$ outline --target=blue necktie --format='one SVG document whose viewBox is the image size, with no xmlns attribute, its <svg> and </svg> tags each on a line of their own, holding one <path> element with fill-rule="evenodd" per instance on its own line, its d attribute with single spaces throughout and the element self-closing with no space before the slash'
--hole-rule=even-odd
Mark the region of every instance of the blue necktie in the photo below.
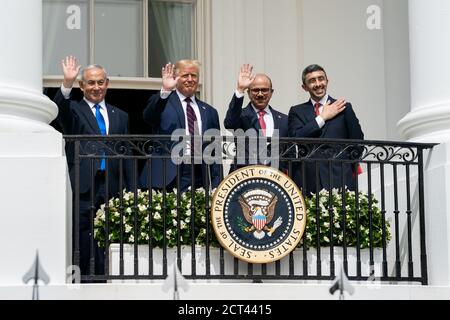
<svg viewBox="0 0 450 320">
<path fill-rule="evenodd" d="M 105 121 L 100 111 L 101 108 L 99 104 L 97 104 L 94 106 L 96 110 L 95 116 L 96 114 L 96 119 L 101 133 L 102 135 L 106 135 L 106 126 Z M 100 168 L 101 170 L 105 170 L 105 159 L 102 159 L 101 161 Z"/>
</svg>

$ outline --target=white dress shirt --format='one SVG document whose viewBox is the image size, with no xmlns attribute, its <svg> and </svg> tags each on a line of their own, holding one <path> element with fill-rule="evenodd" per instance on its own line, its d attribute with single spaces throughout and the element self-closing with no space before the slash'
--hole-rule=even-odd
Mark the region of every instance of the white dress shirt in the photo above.
<svg viewBox="0 0 450 320">
<path fill-rule="evenodd" d="M 99 103 L 100 107 L 100 112 L 102 115 L 104 119 L 106 128 L 106 133 L 109 134 L 109 120 L 105 102 L 105 100 L 104 100 Z M 65 88 L 64 85 L 61 85 L 61 91 L 65 99 L 69 99 L 72 88 Z M 95 103 L 89 101 L 84 97 L 83 96 L 84 101 L 88 104 L 91 109 L 93 113 L 94 117 L 96 117 L 96 112 Z"/>
<path fill-rule="evenodd" d="M 264 118 L 264 120 L 266 124 L 266 137 L 272 137 L 274 130 L 274 124 L 273 115 L 271 112 L 269 105 L 267 105 L 263 110 L 265 111 Z M 260 110 L 254 107 L 252 103 L 252 107 L 255 112 L 257 114 L 258 122 L 259 120 L 259 115 L 258 113 Z"/>
<path fill-rule="evenodd" d="M 197 104 L 195 96 L 191 96 L 193 97 L 190 97 L 191 101 L 190 104 L 194 111 L 197 119 L 196 123 L 197 123 L 199 134 L 202 135 L 202 122 L 198 104 Z M 185 121 L 185 133 L 188 137 L 190 135 L 189 130 L 187 115 L 187 102 L 184 100 L 188 97 L 186 97 L 177 90 L 176 89 L 176 94 L 177 94 L 183 108 Z M 169 95 L 170 95 L 172 91 L 165 91 L 161 88 L 160 95 L 161 99 L 167 99 Z M 191 141 L 185 141 L 187 142 L 184 154 L 189 156 L 191 155 L 191 151 L 190 144 L 191 146 Z"/>
<path fill-rule="evenodd" d="M 197 104 L 195 96 L 193 96 L 189 98 L 191 98 L 191 102 L 190 104 L 194 111 L 197 119 L 197 125 L 199 130 L 200 136 L 202 133 L 202 122 L 198 104 Z M 186 97 L 177 90 L 176 91 L 182 105 L 185 117 L 185 121 L 186 135 L 187 135 L 191 134 L 189 132 L 187 114 L 187 102 L 184 100 L 188 97 Z M 172 91 L 165 91 L 161 88 L 160 97 L 163 99 L 167 99 L 171 92 Z"/>
<path fill-rule="evenodd" d="M 325 124 L 325 120 L 321 117 L 320 113 L 321 114 L 323 110 L 323 106 L 327 103 L 329 95 L 327 94 L 318 102 L 322 105 L 319 108 L 319 114 L 315 119 L 319 127 L 320 128 L 322 128 Z M 313 106 L 315 106 L 316 102 L 311 98 L 310 100 Z"/>
<path fill-rule="evenodd" d="M 273 136 L 274 128 L 274 124 L 273 115 L 271 112 L 269 105 L 268 105 L 263 109 L 265 112 L 264 116 L 264 120 L 266 124 L 266 137 L 271 137 Z M 236 88 L 235 94 L 238 99 L 243 97 L 244 93 L 239 92 Z M 251 105 L 257 116 L 259 122 L 259 115 L 258 113 L 259 109 L 255 108 L 252 103 Z"/>
</svg>

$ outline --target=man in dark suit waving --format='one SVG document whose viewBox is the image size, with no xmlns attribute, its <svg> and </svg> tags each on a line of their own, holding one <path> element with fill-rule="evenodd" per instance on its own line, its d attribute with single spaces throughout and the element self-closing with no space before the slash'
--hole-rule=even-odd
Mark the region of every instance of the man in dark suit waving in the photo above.
<svg viewBox="0 0 450 320">
<path fill-rule="evenodd" d="M 82 70 L 79 86 L 84 96 L 82 100 L 76 101 L 71 99 L 71 93 L 73 85 L 76 80 L 81 67 L 73 56 L 68 56 L 62 62 L 62 66 L 64 78 L 62 85 L 54 97 L 54 101 L 58 106 L 58 115 L 56 120 L 61 127 L 64 134 L 73 135 L 93 135 L 128 134 L 128 115 L 123 111 L 105 102 L 105 96 L 109 82 L 105 69 L 99 65 L 90 65 Z M 119 164 L 117 160 L 111 160 L 99 159 L 94 161 L 92 173 L 91 170 L 91 159 L 81 158 L 79 168 L 79 199 L 80 267 L 82 276 L 88 274 L 89 270 L 91 228 L 91 211 L 92 203 L 96 209 L 112 195 L 116 195 L 120 188 L 119 183 Z M 75 192 L 75 180 L 74 145 L 66 145 L 67 158 L 72 188 Z M 95 273 L 103 274 L 103 252 L 94 245 L 96 258 Z M 91 147 L 102 149 L 101 145 L 85 141 L 81 141 L 81 148 L 88 147 L 88 143 Z M 105 190 L 105 180 L 108 176 L 108 195 Z M 131 178 L 126 175 L 127 186 L 130 185 Z M 95 196 L 92 200 L 91 193 Z M 107 167 L 108 172 L 104 171 Z"/>
<path fill-rule="evenodd" d="M 265 74 L 252 75 L 253 66 L 249 64 L 245 64 L 241 66 L 238 78 L 236 90 L 231 100 L 224 122 L 225 128 L 234 130 L 241 129 L 245 132 L 250 129 L 255 130 L 256 134 L 261 134 L 262 136 L 274 138 L 279 137 L 288 137 L 288 119 L 287 115 L 277 111 L 269 105 L 273 93 L 272 80 Z M 244 96 L 246 89 L 251 102 L 244 108 L 242 108 L 243 104 Z M 233 165 L 232 170 L 243 164 L 247 164 L 247 161 L 240 161 L 246 163 L 239 163 L 239 158 L 237 165 Z M 253 157 L 246 148 L 246 157 Z M 284 164 L 281 164 L 281 168 L 284 169 Z M 264 164 L 269 164 L 266 160 Z M 279 155 L 271 155 L 270 157 L 275 156 Z M 241 147 L 238 144 L 237 148 Z"/>
<path fill-rule="evenodd" d="M 220 127 L 218 113 L 215 108 L 195 97 L 199 82 L 199 69 L 200 65 L 197 60 L 180 60 L 175 65 L 168 63 L 162 69 L 162 88 L 160 92 L 151 96 L 143 113 L 143 118 L 153 129 L 155 134 L 172 135 L 176 131 L 187 137 L 202 137 L 209 129 L 216 129 L 215 134 L 219 134 Z M 180 185 L 177 185 L 177 163 L 179 159 L 173 159 L 170 152 L 175 144 L 170 143 L 166 148 L 155 148 L 155 158 L 146 162 L 140 178 L 141 185 L 147 189 L 151 187 L 160 189 L 165 187 L 169 190 L 176 188 L 181 191 L 186 191 L 192 184 L 192 179 L 194 179 L 193 188 L 209 186 L 213 188 L 218 187 L 220 176 L 220 168 L 217 162 L 207 165 L 203 162 L 191 164 L 184 161 L 180 165 Z M 184 155 L 177 154 L 176 158 L 183 157 L 189 160 L 192 150 L 196 155 L 203 151 L 207 144 L 202 142 L 196 150 L 192 149 L 190 144 L 183 150 Z M 191 173 L 194 168 L 194 178 Z"/>
<path fill-rule="evenodd" d="M 302 88 L 310 94 L 310 99 L 305 103 L 291 107 L 289 114 L 289 134 L 293 137 L 323 138 L 338 139 L 365 139 L 360 125 L 351 104 L 342 98 L 335 100 L 327 94 L 328 79 L 324 69 L 318 65 L 314 64 L 305 68 L 302 74 Z M 350 164 L 345 163 L 341 166 L 340 162 L 331 164 L 331 180 L 328 161 L 319 161 L 318 181 L 316 178 L 316 167 L 314 162 L 305 161 L 304 176 L 306 181 L 303 181 L 303 173 L 300 167 L 295 170 L 295 181 L 302 186 L 307 195 L 318 190 L 339 187 L 343 186 L 342 181 L 344 178 L 344 186 L 351 190 L 355 188 L 355 175 L 353 168 Z M 321 158 L 325 159 L 329 157 L 329 152 L 324 149 L 319 149 L 313 156 L 316 158 Z M 349 157 L 344 152 L 338 159 L 344 159 Z"/>
</svg>

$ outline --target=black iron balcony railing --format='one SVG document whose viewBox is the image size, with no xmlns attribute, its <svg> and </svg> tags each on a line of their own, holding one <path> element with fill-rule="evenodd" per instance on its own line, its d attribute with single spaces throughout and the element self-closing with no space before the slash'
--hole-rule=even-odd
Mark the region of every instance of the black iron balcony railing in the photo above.
<svg viewBox="0 0 450 320">
<path fill-rule="evenodd" d="M 283 138 L 264 141 L 249 137 L 212 137 L 207 142 L 217 147 L 205 150 L 203 142 L 175 153 L 171 136 L 64 136 L 73 192 L 73 263 L 81 267 L 83 281 L 146 280 L 166 278 L 172 264 L 176 263 L 186 278 L 228 280 L 245 279 L 255 281 L 290 280 L 332 280 L 341 264 L 351 280 L 397 282 L 402 281 L 427 283 L 427 261 L 425 237 L 424 182 L 423 176 L 424 152 L 435 145 L 430 144 L 378 141 Z M 307 226 L 300 245 L 286 257 L 273 263 L 255 264 L 240 261 L 219 246 L 210 223 L 211 191 L 224 177 L 224 170 L 258 163 L 274 165 L 290 176 L 301 189 L 307 205 Z M 184 157 L 183 164 L 173 164 L 173 159 Z M 208 158 L 204 167 L 185 163 L 203 163 Z M 105 170 L 100 170 L 101 161 L 105 161 Z M 186 185 L 197 186 L 187 189 Z"/>
</svg>

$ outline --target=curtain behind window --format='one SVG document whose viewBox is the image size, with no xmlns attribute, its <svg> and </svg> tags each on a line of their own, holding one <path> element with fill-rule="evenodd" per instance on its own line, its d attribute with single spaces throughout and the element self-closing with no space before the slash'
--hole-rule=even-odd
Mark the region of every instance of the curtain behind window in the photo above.
<svg viewBox="0 0 450 320">
<path fill-rule="evenodd" d="M 175 62 L 178 60 L 186 58 L 193 58 L 192 46 L 194 29 L 193 26 L 193 3 L 189 2 L 161 1 L 149 0 L 149 77 L 161 77 L 161 67 L 168 62 Z"/>
</svg>

